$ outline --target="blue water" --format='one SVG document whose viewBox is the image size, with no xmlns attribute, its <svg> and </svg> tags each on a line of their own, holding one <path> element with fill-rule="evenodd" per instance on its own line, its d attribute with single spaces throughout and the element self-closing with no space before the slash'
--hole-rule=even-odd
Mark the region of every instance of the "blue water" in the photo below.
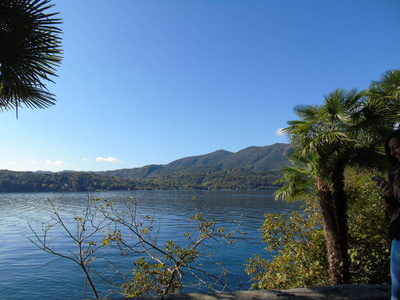
<svg viewBox="0 0 400 300">
<path fill-rule="evenodd" d="M 285 213 L 300 209 L 301 203 L 289 204 L 274 200 L 271 191 L 141 191 L 129 192 L 118 192 L 78 193 L 0 193 L 0 264 L 2 269 L 0 273 L 0 299 L 75 299 L 92 298 L 93 294 L 87 286 L 85 295 L 84 276 L 79 266 L 68 260 L 60 259 L 37 248 L 29 239 L 35 239 L 33 232 L 29 229 L 28 222 L 40 235 L 42 225 L 52 223 L 49 198 L 58 208 L 70 229 L 74 227 L 73 213 L 79 214 L 84 208 L 87 200 L 96 197 L 114 201 L 117 208 L 127 196 L 134 198 L 137 204 L 138 216 L 150 216 L 157 220 L 155 227 L 159 229 L 157 241 L 161 243 L 172 238 L 178 245 L 186 246 L 186 239 L 182 234 L 193 231 L 194 223 L 187 220 L 196 213 L 195 208 L 204 212 L 210 212 L 216 220 L 217 227 L 225 227 L 227 231 L 236 228 L 237 222 L 241 223 L 240 231 L 248 233 L 244 235 L 236 235 L 236 242 L 232 245 L 221 245 L 217 243 L 212 243 L 202 251 L 215 253 L 210 257 L 215 262 L 221 262 L 228 270 L 228 288 L 233 291 L 249 289 L 250 285 L 245 270 L 246 259 L 257 253 L 265 256 L 264 245 L 261 241 L 259 231 L 266 212 Z M 67 238 L 61 228 L 56 226 L 50 230 L 51 245 L 60 252 L 75 248 L 74 242 Z M 114 251 L 110 251 L 112 261 L 129 270 L 135 258 L 131 256 L 123 257 Z M 98 281 L 96 281 L 103 297 L 114 290 Z M 217 265 L 205 261 L 204 265 L 207 270 L 218 273 Z M 107 265 L 99 259 L 93 265 L 98 271 Z M 191 292 L 195 289 L 188 287 L 184 291 Z"/>
</svg>

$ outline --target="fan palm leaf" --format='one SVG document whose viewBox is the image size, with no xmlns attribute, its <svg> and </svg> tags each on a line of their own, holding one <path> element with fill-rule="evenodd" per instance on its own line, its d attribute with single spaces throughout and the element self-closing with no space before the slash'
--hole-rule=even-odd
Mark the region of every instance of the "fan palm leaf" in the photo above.
<svg viewBox="0 0 400 300">
<path fill-rule="evenodd" d="M 274 182 L 274 184 L 279 183 L 285 184 L 278 190 L 274 194 L 276 200 L 281 199 L 285 201 L 291 202 L 295 201 L 302 200 L 313 193 L 315 184 L 314 178 L 313 176 L 315 172 L 315 161 L 316 156 L 312 155 L 305 156 L 296 152 L 290 154 L 289 158 L 291 162 L 291 166 L 288 166 L 282 169 L 283 177 L 280 179 Z"/>
<path fill-rule="evenodd" d="M 16 109 L 22 105 L 32 108 L 45 108 L 55 103 L 55 96 L 46 89 L 45 82 L 54 82 L 52 77 L 57 76 L 55 72 L 62 60 L 61 40 L 60 36 L 61 30 L 56 26 L 61 23 L 61 19 L 57 18 L 58 13 L 51 13 L 47 11 L 55 5 L 49 4 L 50 0 L 1 0 L 0 6 L 0 110 Z"/>
<path fill-rule="evenodd" d="M 384 73 L 381 77 L 379 81 L 373 81 L 370 87 L 370 95 L 375 96 L 379 96 L 384 98 L 388 100 L 395 100 L 400 101 L 400 69 L 393 69 L 395 70 L 390 70 Z"/>
<path fill-rule="evenodd" d="M 380 82 L 373 83 L 371 88 L 367 91 L 337 89 L 324 97 L 324 104 L 319 106 L 313 105 L 300 105 L 295 107 L 295 111 L 301 120 L 290 121 L 284 130 L 289 136 L 294 149 L 294 165 L 283 170 L 284 175 L 281 180 L 284 184 L 282 188 L 275 193 L 275 197 L 290 200 L 298 199 L 307 194 L 315 192 L 322 212 L 329 259 L 331 280 L 333 284 L 347 283 L 349 279 L 349 271 L 347 247 L 347 235 L 346 194 L 344 189 L 345 171 L 348 166 L 378 168 L 384 157 L 382 149 L 382 140 L 388 131 L 392 129 L 399 116 L 400 99 L 398 97 L 398 90 L 400 79 L 400 72 L 392 71 L 384 74 Z M 307 161 L 309 165 L 302 164 Z"/>
</svg>

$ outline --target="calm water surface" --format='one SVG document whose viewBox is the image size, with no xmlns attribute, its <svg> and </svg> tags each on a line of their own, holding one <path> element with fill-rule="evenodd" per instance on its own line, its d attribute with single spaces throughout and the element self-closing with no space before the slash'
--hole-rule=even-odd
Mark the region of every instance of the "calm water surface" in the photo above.
<svg viewBox="0 0 400 300">
<path fill-rule="evenodd" d="M 249 289 L 250 285 L 245 270 L 246 259 L 255 254 L 261 254 L 265 257 L 264 246 L 261 241 L 259 231 L 266 212 L 285 213 L 300 209 L 301 203 L 288 204 L 273 200 L 272 191 L 148 191 L 121 192 L 75 193 L 0 193 L 0 263 L 2 270 L 0 274 L 0 299 L 82 299 L 84 294 L 84 278 L 78 265 L 66 260 L 54 260 L 57 258 L 39 249 L 28 240 L 34 236 L 27 223 L 40 233 L 42 224 L 51 224 L 49 198 L 58 207 L 61 214 L 65 215 L 68 220 L 73 220 L 71 213 L 82 211 L 88 198 L 97 197 L 114 201 L 116 206 L 124 198 L 131 195 L 137 201 L 140 214 L 153 216 L 160 225 L 159 241 L 173 240 L 178 244 L 186 245 L 183 234 L 192 230 L 194 224 L 187 220 L 195 214 L 194 205 L 199 209 L 208 210 L 215 216 L 217 227 L 222 226 L 229 230 L 236 227 L 235 219 L 242 221 L 241 230 L 248 234 L 238 237 L 234 246 L 212 244 L 212 261 L 221 262 L 229 269 L 228 285 L 231 290 Z M 74 245 L 61 230 L 55 228 L 51 233 L 52 245 L 57 249 L 73 249 Z M 122 257 L 116 254 L 112 259 L 123 265 L 131 267 L 133 257 Z M 89 290 L 86 297 L 93 297 Z M 210 265 L 209 270 L 215 268 Z"/>
</svg>

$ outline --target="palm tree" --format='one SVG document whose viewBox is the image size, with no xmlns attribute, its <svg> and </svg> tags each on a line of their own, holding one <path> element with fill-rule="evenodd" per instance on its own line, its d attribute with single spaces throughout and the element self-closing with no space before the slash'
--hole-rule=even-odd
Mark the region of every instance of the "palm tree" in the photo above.
<svg viewBox="0 0 400 300">
<path fill-rule="evenodd" d="M 373 81 L 370 87 L 369 91 L 371 95 L 380 96 L 390 101 L 400 101 L 400 69 L 394 69 L 386 72 L 382 75 L 380 81 Z"/>
<path fill-rule="evenodd" d="M 46 89 L 45 82 L 53 82 L 51 76 L 56 76 L 55 71 L 61 62 L 61 31 L 56 25 L 61 23 L 61 19 L 55 17 L 59 14 L 47 12 L 55 5 L 49 4 L 50 0 L 1 0 L 0 6 L 0 110 L 18 109 L 22 105 L 32 108 L 45 108 L 55 104 L 55 96 Z"/>
<path fill-rule="evenodd" d="M 305 192 L 311 192 L 304 189 L 310 182 L 319 203 L 324 223 L 324 228 L 330 268 L 330 276 L 332 284 L 350 283 L 348 255 L 347 231 L 348 232 L 346 211 L 347 201 L 344 185 L 344 172 L 347 166 L 365 166 L 378 168 L 384 154 L 377 147 L 382 144 L 382 131 L 388 132 L 393 122 L 393 118 L 382 123 L 379 128 L 372 128 L 373 132 L 367 132 L 371 127 L 366 119 L 370 110 L 379 106 L 366 97 L 366 91 L 337 89 L 324 98 L 324 105 L 299 105 L 294 110 L 301 120 L 289 121 L 289 126 L 284 130 L 289 134 L 294 150 L 292 157 L 295 163 L 291 169 L 286 169 L 283 178 L 285 185 L 276 193 L 277 197 L 293 198 Z M 387 107 L 378 112 L 384 114 L 388 112 Z M 382 120 L 382 116 L 375 112 L 377 120 Z"/>
<path fill-rule="evenodd" d="M 316 163 L 314 160 L 316 156 L 305 156 L 300 153 L 298 148 L 294 148 L 289 154 L 289 158 L 291 165 L 283 168 L 281 170 L 283 177 L 272 184 L 284 183 L 284 185 L 278 190 L 274 192 L 275 200 L 281 199 L 288 202 L 291 202 L 305 199 L 308 196 L 314 195 L 314 185 L 315 167 Z"/>
<path fill-rule="evenodd" d="M 400 69 L 394 69 L 386 72 L 382 75 L 379 81 L 373 81 L 370 86 L 368 90 L 368 96 L 370 108 L 368 112 L 370 116 L 369 120 L 371 124 L 370 124 L 373 128 L 379 127 L 380 123 L 390 121 L 394 118 L 398 120 L 394 125 L 398 126 L 400 122 L 399 118 L 400 96 Z M 385 110 L 384 111 L 384 115 L 382 115 L 381 109 Z M 378 124 L 372 124 L 374 122 L 378 122 Z"/>
</svg>

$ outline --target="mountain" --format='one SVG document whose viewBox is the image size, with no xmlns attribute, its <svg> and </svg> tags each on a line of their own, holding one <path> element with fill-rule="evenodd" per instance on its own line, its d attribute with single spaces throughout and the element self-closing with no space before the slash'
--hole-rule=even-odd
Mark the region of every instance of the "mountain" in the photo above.
<svg viewBox="0 0 400 300">
<path fill-rule="evenodd" d="M 0 192 L 43 192 L 74 191 L 111 190 L 135 190 L 160 189 L 164 190 L 193 189 L 206 189 L 210 190 L 231 189 L 271 189 L 279 187 L 273 183 L 281 177 L 280 169 L 288 165 L 289 161 L 286 154 L 290 150 L 290 146 L 286 144 L 275 144 L 270 146 L 258 147 L 249 147 L 235 153 L 224 150 L 219 150 L 208 154 L 188 157 L 176 160 L 166 165 L 150 165 L 139 168 L 125 169 L 101 172 L 84 172 L 66 171 L 53 173 L 41 171 L 35 172 L 20 172 L 4 170 L 0 170 Z"/>
<path fill-rule="evenodd" d="M 249 147 L 234 153 L 224 150 L 220 150 L 207 154 L 182 158 L 165 165 L 150 165 L 139 168 L 126 169 L 122 169 L 110 171 L 98 172 L 108 176 L 115 176 L 124 178 L 137 180 L 160 176 L 172 176 L 184 172 L 188 173 L 199 172 L 214 172 L 223 170 L 240 169 L 244 169 L 256 171 L 276 171 L 289 164 L 287 153 L 290 149 L 290 145 L 282 143 L 278 143 L 268 146 L 255 146 Z"/>
<path fill-rule="evenodd" d="M 224 161 L 223 165 L 223 169 L 234 169 L 241 168 L 259 171 L 277 170 L 289 164 L 289 161 L 286 155 L 290 148 L 290 145 L 281 143 L 277 143 L 270 146 L 258 147 L 249 147 L 234 153 Z"/>
<path fill-rule="evenodd" d="M 228 157 L 232 155 L 232 152 L 231 152 L 224 150 L 219 150 L 208 154 L 197 156 L 188 157 L 176 160 L 166 165 L 166 168 L 177 168 L 197 166 L 214 166 L 218 165 Z"/>
</svg>

